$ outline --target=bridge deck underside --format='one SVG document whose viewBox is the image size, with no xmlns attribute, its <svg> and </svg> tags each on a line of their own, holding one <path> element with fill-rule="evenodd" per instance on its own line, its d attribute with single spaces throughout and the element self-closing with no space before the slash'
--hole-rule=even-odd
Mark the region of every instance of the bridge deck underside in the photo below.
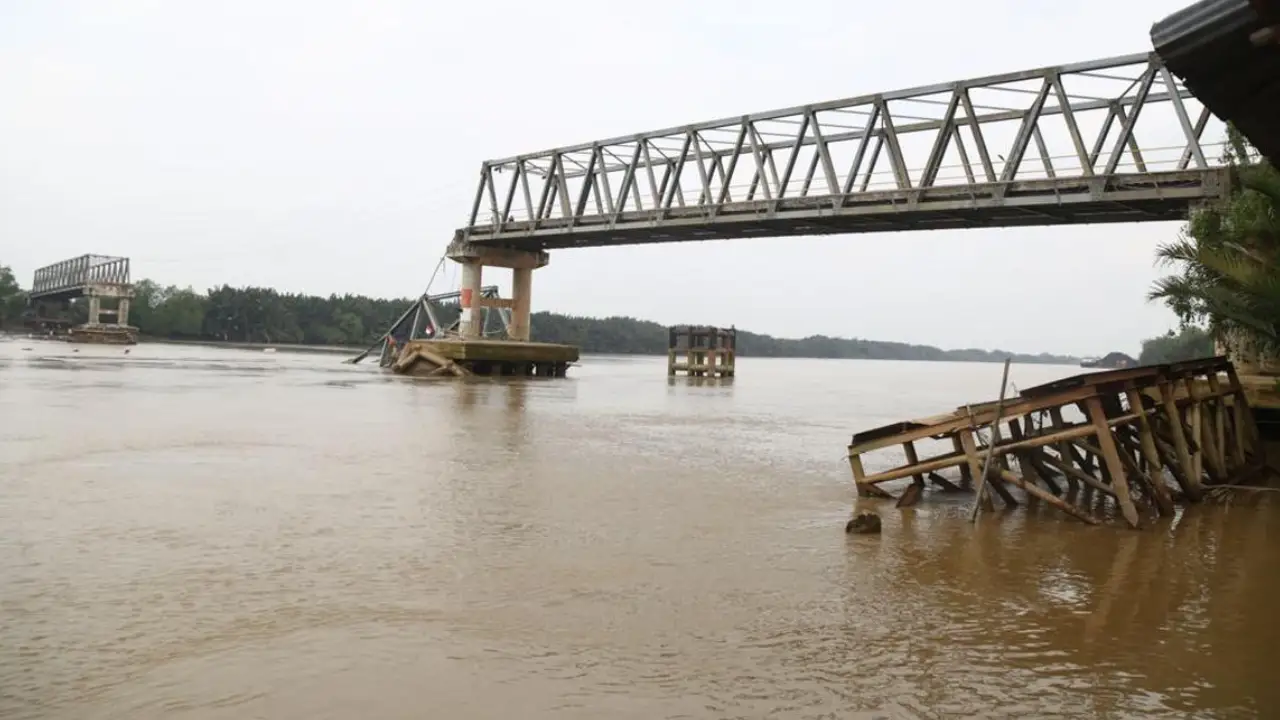
<svg viewBox="0 0 1280 720">
<path fill-rule="evenodd" d="M 1010 185 L 1002 193 L 998 187 L 971 186 L 934 188 L 923 191 L 893 191 L 859 194 L 847 198 L 813 197 L 725 204 L 710 212 L 704 207 L 673 208 L 665 212 L 633 211 L 614 219 L 598 216 L 545 220 L 536 224 L 521 220 L 506 224 L 500 231 L 492 226 L 477 227 L 470 234 L 470 242 L 522 248 L 560 249 L 587 246 L 606 246 L 767 236 L 850 234 L 918 230 L 967 229 L 1185 220 L 1189 204 L 1221 196 L 1227 182 L 1224 170 L 1203 170 L 1102 178 L 1028 181 Z"/>
<path fill-rule="evenodd" d="M 28 297 L 33 301 L 39 301 L 45 303 L 53 303 L 64 302 L 85 296 L 86 294 L 86 288 L 82 286 L 59 289 L 58 290 L 30 293 Z"/>
</svg>

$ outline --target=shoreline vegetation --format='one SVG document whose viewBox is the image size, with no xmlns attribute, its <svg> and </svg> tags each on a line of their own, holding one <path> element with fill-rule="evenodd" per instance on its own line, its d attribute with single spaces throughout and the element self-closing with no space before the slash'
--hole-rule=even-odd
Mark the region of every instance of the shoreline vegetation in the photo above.
<svg viewBox="0 0 1280 720">
<path fill-rule="evenodd" d="M 214 345 L 357 353 L 375 342 L 414 300 L 410 299 L 381 299 L 350 295 L 324 297 L 284 293 L 268 288 L 235 288 L 225 285 L 205 293 L 143 280 L 136 283 L 129 319 L 144 341 L 168 341 Z M 1066 355 L 1023 353 L 972 348 L 946 350 L 928 345 L 820 335 L 801 338 L 784 338 L 738 329 L 738 352 L 745 357 L 912 360 L 920 361 L 1001 362 L 1007 357 L 1018 363 L 1077 364 L 1080 358 Z M 576 345 L 584 354 L 667 355 L 668 327 L 659 323 L 628 317 L 590 318 L 543 311 L 532 316 L 532 340 Z M 25 301 L 14 302 L 21 292 L 9 272 L 4 321 L 13 329 L 20 327 Z M 437 306 L 439 321 L 451 324 L 459 315 L 456 303 Z M 84 308 L 73 302 L 68 320 L 83 323 Z"/>
<path fill-rule="evenodd" d="M 235 288 L 225 285 L 205 293 L 144 280 L 137 282 L 129 319 L 144 341 L 254 349 L 271 347 L 282 351 L 356 354 L 376 342 L 413 299 L 381 299 L 350 295 L 314 296 L 282 293 L 270 288 Z M 1014 363 L 1079 365 L 1080 357 L 1047 353 L 1023 353 L 972 348 L 946 350 L 930 345 L 819 335 L 802 338 L 784 338 L 738 329 L 738 352 L 744 357 L 892 360 L 958 362 L 1000 362 L 1009 357 Z M 532 340 L 575 345 L 585 354 L 666 356 L 668 326 L 630 317 L 591 318 L 543 311 L 532 316 Z M 1212 354 L 1213 344 L 1204 331 L 1193 328 L 1144 341 L 1140 363 L 1166 362 Z M 25 296 L 8 269 L 0 264 L 0 326 L 21 332 L 23 313 L 27 312 Z M 440 321 L 448 325 L 458 318 L 457 304 L 442 304 L 436 309 Z M 87 315 L 82 303 L 71 303 L 67 319 L 79 324 Z"/>
</svg>

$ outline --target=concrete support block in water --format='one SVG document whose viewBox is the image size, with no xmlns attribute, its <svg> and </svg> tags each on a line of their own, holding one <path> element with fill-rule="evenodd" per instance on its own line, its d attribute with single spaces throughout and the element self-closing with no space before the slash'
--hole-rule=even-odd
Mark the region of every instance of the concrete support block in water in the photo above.
<svg viewBox="0 0 1280 720">
<path fill-rule="evenodd" d="M 669 328 L 668 375 L 673 376 L 682 371 L 691 377 L 733 377 L 735 373 L 736 345 L 736 330 L 712 327 L 680 325 Z"/>
<path fill-rule="evenodd" d="M 578 347 L 567 345 L 521 341 L 444 339 L 440 340 L 411 340 L 403 347 L 391 369 L 396 373 L 427 377 L 451 375 L 458 376 L 565 377 L 569 365 L 579 359 Z"/>
</svg>

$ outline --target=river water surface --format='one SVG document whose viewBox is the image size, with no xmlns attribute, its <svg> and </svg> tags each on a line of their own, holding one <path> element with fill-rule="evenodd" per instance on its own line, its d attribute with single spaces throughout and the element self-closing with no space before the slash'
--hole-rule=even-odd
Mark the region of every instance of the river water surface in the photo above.
<svg viewBox="0 0 1280 720">
<path fill-rule="evenodd" d="M 842 532 L 855 501 L 844 451 L 850 432 L 995 396 L 999 365 L 743 359 L 732 385 L 668 382 L 663 358 L 587 357 L 568 380 L 464 383 L 398 379 L 333 356 L 153 345 L 124 350 L 15 340 L 0 343 L 0 717 L 19 719 L 629 718 L 1278 717 L 1279 507 L 1199 507 L 1146 532 L 1087 527 L 1027 508 L 967 523 L 969 499 L 929 495 L 915 510 L 882 505 L 883 535 L 849 537 Z M 1079 372 L 1072 367 L 1014 366 L 1010 378 L 1023 387 Z"/>
</svg>

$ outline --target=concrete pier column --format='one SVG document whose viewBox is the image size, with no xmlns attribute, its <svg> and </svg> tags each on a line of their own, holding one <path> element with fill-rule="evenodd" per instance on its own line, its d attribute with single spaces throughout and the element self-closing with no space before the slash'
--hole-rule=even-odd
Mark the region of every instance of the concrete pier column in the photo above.
<svg viewBox="0 0 1280 720">
<path fill-rule="evenodd" d="M 531 298 L 532 268 L 513 268 L 513 276 L 511 321 L 508 333 L 509 339 L 514 340 L 526 341 L 530 340 L 531 328 L 530 320 L 531 310 Z"/>
<path fill-rule="evenodd" d="M 129 298 L 120 298 L 118 302 L 117 318 L 116 321 L 118 325 L 128 325 L 128 318 L 130 306 L 130 302 Z"/>
<path fill-rule="evenodd" d="M 462 301 L 463 322 L 459 326 L 463 339 L 478 339 L 482 333 L 482 307 L 510 308 L 512 314 L 507 334 L 511 340 L 527 341 L 530 337 L 531 291 L 532 271 L 549 263 L 549 256 L 545 250 L 496 247 L 475 244 L 460 237 L 450 243 L 446 256 L 463 266 Z M 481 270 L 483 266 L 513 269 L 513 298 L 509 300 L 481 300 L 480 295 L 482 284 Z M 469 300 L 471 307 L 469 314 L 467 305 Z"/>
<path fill-rule="evenodd" d="M 96 324 L 100 323 L 101 305 L 100 298 L 96 296 L 90 296 L 88 300 L 88 315 L 87 324 Z"/>
<path fill-rule="evenodd" d="M 483 334 L 483 324 L 484 312 L 481 301 L 483 267 L 481 263 L 475 260 L 462 263 L 462 273 L 460 307 L 461 311 L 459 329 L 460 336 L 465 339 L 480 339 Z"/>
</svg>

